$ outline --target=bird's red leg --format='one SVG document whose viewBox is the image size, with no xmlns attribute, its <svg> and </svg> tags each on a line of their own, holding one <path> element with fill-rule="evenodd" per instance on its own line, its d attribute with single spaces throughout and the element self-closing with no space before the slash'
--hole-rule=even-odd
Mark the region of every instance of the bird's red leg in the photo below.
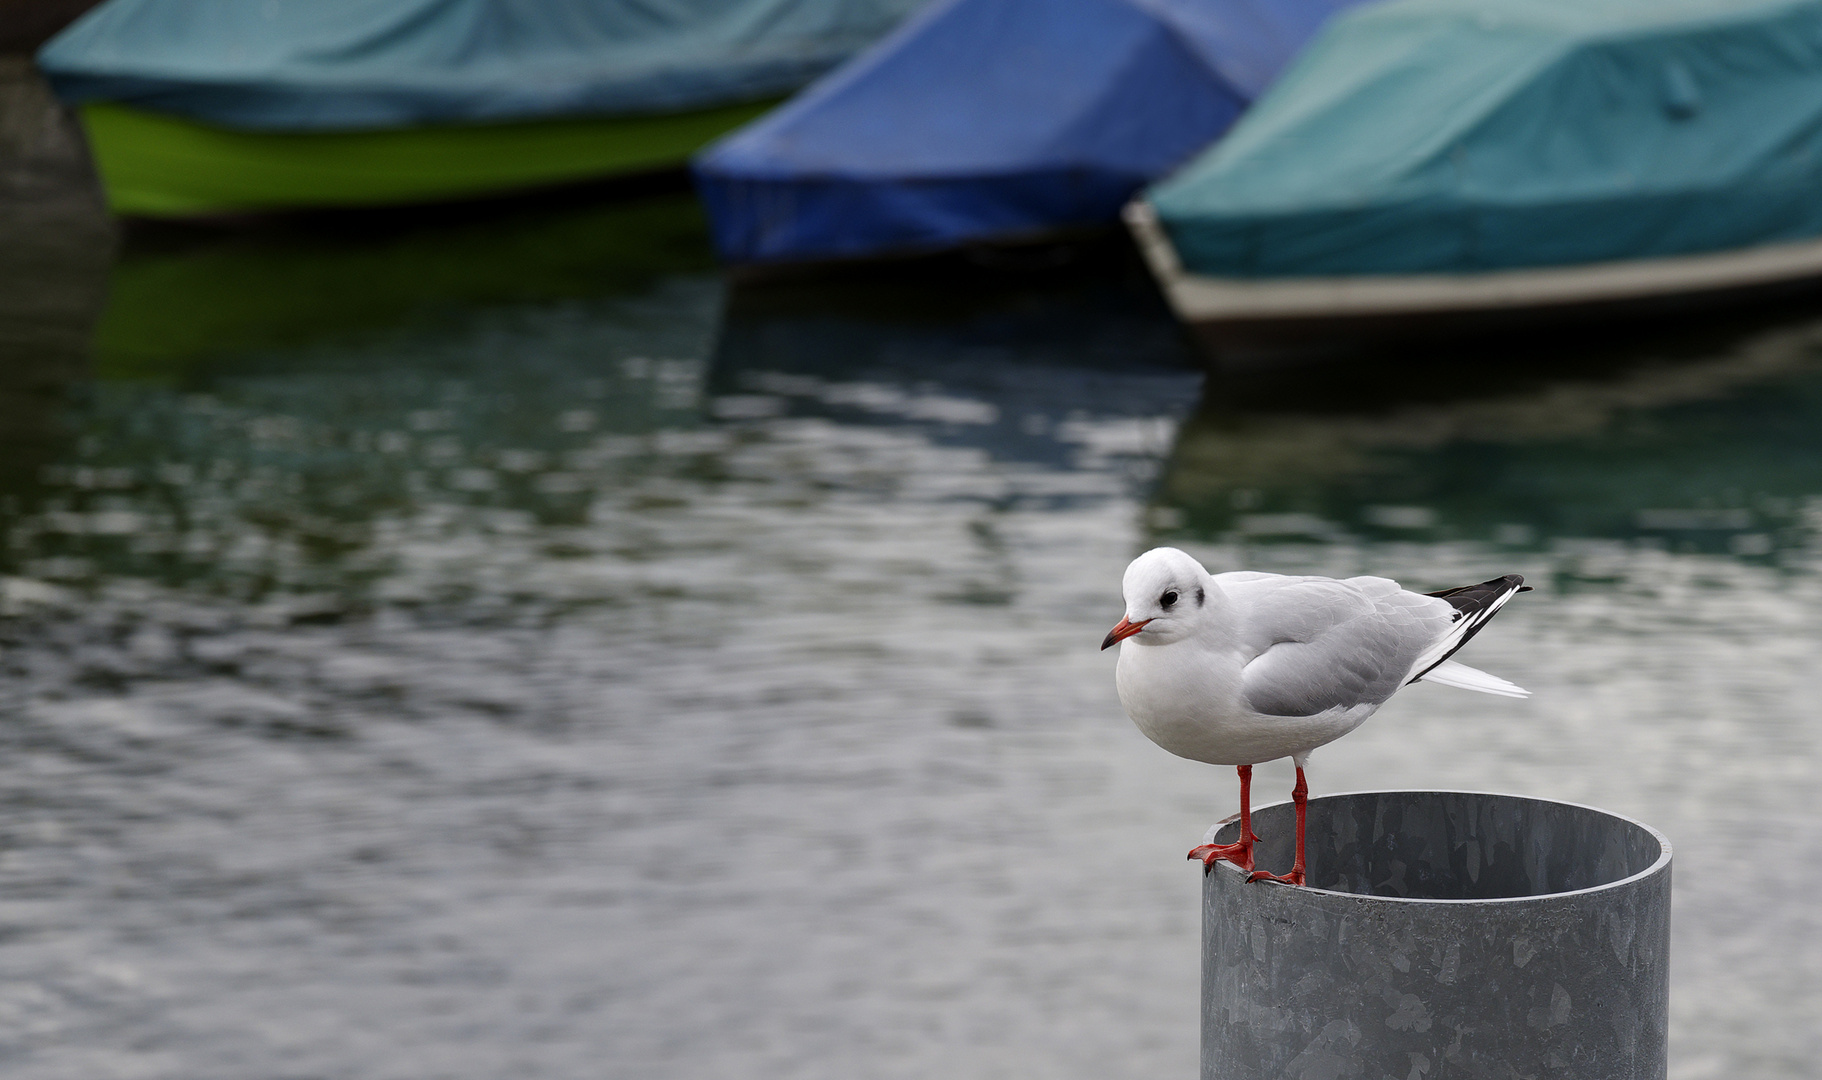
<svg viewBox="0 0 1822 1080">
<path fill-rule="evenodd" d="M 1188 855 L 1189 859 L 1200 859 L 1206 867 L 1212 867 L 1215 862 L 1224 859 L 1233 862 L 1243 870 L 1251 871 L 1253 867 L 1253 842 L 1258 839 L 1252 832 L 1250 821 L 1250 785 L 1252 769 L 1250 765 L 1237 766 L 1241 792 L 1240 837 L 1237 842 L 1230 844 L 1205 844 L 1192 849 Z"/>
<path fill-rule="evenodd" d="M 1296 770 L 1296 782 L 1292 795 L 1296 818 L 1296 848 L 1293 866 L 1288 874 L 1277 875 L 1264 871 L 1254 871 L 1248 878 L 1249 882 L 1268 880 L 1286 883 L 1296 886 L 1304 886 L 1306 860 L 1305 853 L 1306 819 L 1308 789 L 1303 769 L 1299 766 Z"/>
</svg>

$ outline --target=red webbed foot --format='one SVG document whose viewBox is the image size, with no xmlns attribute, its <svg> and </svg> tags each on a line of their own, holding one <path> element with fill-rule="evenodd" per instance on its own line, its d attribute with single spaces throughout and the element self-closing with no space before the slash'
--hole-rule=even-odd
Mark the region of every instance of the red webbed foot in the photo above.
<svg viewBox="0 0 1822 1080">
<path fill-rule="evenodd" d="M 1232 862 L 1243 870 L 1251 871 L 1253 867 L 1252 844 L 1236 842 L 1231 844 L 1204 844 L 1192 849 L 1188 854 L 1190 860 L 1201 860 L 1206 868 L 1212 867 L 1216 861 L 1225 860 Z"/>
<path fill-rule="evenodd" d="M 1253 843 L 1260 839 L 1250 825 L 1250 785 L 1252 768 L 1249 764 L 1236 767 L 1240 786 L 1241 809 L 1238 814 L 1217 823 L 1217 829 L 1238 819 L 1240 823 L 1240 840 L 1230 844 L 1205 843 L 1194 848 L 1188 854 L 1189 859 L 1202 861 L 1206 870 L 1218 861 L 1227 860 L 1249 873 L 1253 868 Z M 1207 839 L 1213 836 L 1216 830 L 1212 828 Z"/>
<path fill-rule="evenodd" d="M 1248 878 L 1248 882 L 1271 881 L 1283 883 L 1295 886 L 1305 886 L 1305 872 L 1300 868 L 1294 868 L 1288 873 L 1280 875 L 1261 870 L 1252 872 Z"/>
</svg>

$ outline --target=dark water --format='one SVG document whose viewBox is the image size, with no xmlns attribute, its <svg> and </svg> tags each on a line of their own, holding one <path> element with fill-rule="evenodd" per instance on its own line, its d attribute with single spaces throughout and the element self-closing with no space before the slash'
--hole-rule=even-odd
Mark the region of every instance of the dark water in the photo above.
<svg viewBox="0 0 1822 1080">
<path fill-rule="evenodd" d="M 136 237 L 110 269 L 104 235 L 0 254 L 0 289 L 95 300 L 5 309 L 7 456 L 0 474 L 0 1057 L 11 1077 L 1082 1077 L 1195 1075 L 1198 876 L 1182 854 L 1234 800 L 1231 773 L 1168 757 L 1122 718 L 1099 638 L 1119 615 L 1118 574 L 1147 545 L 1174 542 L 1216 566 L 1392 575 L 1431 589 L 1516 570 L 1536 584 L 1464 657 L 1537 692 L 1527 703 L 1418 686 L 1314 762 L 1316 788 L 1481 787 L 1595 803 L 1657 824 L 1677 843 L 1673 1077 L 1813 1076 L 1822 981 L 1818 704 L 1822 704 L 1822 312 L 1590 355 L 1445 358 L 1397 371 L 1203 381 L 1141 277 L 1114 252 L 1062 269 L 950 267 L 938 276 L 727 292 L 684 198 L 471 216 Z M 1266 799 L 1289 787 L 1277 766 L 1260 772 Z"/>
</svg>

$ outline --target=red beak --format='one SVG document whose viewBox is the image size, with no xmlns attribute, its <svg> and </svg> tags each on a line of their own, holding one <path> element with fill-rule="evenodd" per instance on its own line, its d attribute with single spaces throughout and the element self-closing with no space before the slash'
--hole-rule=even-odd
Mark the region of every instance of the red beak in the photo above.
<svg viewBox="0 0 1822 1080">
<path fill-rule="evenodd" d="M 1101 647 L 1102 651 L 1127 638 L 1140 632 L 1152 620 L 1143 620 L 1133 624 L 1123 617 L 1118 624 L 1114 626 L 1104 639 Z"/>
</svg>

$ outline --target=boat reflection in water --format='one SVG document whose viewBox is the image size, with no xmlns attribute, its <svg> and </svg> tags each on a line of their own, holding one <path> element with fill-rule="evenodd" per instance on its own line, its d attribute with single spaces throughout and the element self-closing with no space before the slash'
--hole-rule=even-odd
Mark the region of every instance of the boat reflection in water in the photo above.
<svg viewBox="0 0 1822 1080">
<path fill-rule="evenodd" d="M 1809 551 L 1822 467 L 1815 413 L 1822 395 L 1822 324 L 1798 321 L 1741 336 L 1594 356 L 1569 354 L 1551 371 L 1511 360 L 1464 374 L 1435 369 L 1318 369 L 1238 376 L 1211 382 L 1203 407 L 1182 431 L 1154 500 L 1154 517 L 1195 534 L 1258 541 L 1481 541 L 1516 550 L 1545 551 L 1558 541 L 1623 541 L 1637 548 L 1801 559 Z"/>
<path fill-rule="evenodd" d="M 1149 478 L 1149 465 L 1167 445 L 1176 420 L 1192 406 L 1201 378 L 1194 359 L 1129 249 L 1117 238 L 1096 244 L 941 257 L 920 265 L 862 270 L 840 283 L 817 279 L 738 288 L 729 297 L 710 381 L 721 416 L 798 414 L 893 422 L 922 421 L 937 442 L 977 447 L 998 460 L 1032 462 L 1066 470 L 1080 454 L 1115 453 L 1146 459 L 1136 478 Z"/>
</svg>

